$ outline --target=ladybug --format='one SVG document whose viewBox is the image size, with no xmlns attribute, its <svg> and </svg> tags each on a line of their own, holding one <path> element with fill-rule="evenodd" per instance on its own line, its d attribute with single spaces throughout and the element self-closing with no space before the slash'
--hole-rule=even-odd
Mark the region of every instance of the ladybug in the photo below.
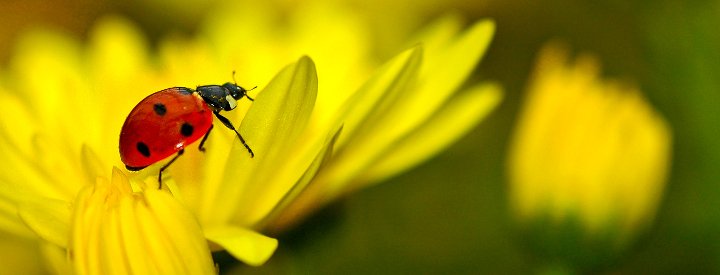
<svg viewBox="0 0 720 275">
<path fill-rule="evenodd" d="M 213 127 L 213 115 L 222 122 L 224 126 L 234 131 L 251 156 L 254 157 L 254 153 L 233 125 L 230 120 L 220 114 L 220 111 L 230 111 L 237 107 L 237 101 L 244 97 L 251 101 L 255 100 L 247 95 L 247 90 L 234 83 L 229 82 L 222 85 L 212 85 L 198 86 L 195 90 L 184 87 L 172 87 L 154 93 L 146 97 L 135 106 L 125 120 L 120 134 L 119 145 L 120 158 L 129 171 L 138 171 L 162 160 L 170 156 L 175 155 L 171 160 L 161 167 L 158 176 L 159 188 L 162 188 L 162 172 L 170 166 L 177 158 L 183 154 L 186 146 L 202 138 L 198 147 L 199 151 L 205 151 L 203 145 Z"/>
</svg>

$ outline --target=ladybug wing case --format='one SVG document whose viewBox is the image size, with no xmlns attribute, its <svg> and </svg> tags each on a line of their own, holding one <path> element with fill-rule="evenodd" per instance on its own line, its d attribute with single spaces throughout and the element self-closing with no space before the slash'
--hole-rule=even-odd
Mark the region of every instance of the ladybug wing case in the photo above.
<svg viewBox="0 0 720 275">
<path fill-rule="evenodd" d="M 139 170 L 166 158 L 181 150 L 187 145 L 203 137 L 212 126 L 212 112 L 205 102 L 195 93 L 188 93 L 186 88 L 169 88 L 150 95 L 141 101 L 129 114 L 122 128 L 120 136 L 120 154 L 123 162 L 129 170 Z"/>
</svg>

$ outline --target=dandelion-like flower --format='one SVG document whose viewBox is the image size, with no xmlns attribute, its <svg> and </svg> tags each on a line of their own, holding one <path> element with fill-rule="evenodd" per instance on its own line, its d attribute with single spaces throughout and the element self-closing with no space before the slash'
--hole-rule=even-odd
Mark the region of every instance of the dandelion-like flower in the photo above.
<svg viewBox="0 0 720 275">
<path fill-rule="evenodd" d="M 541 54 L 515 132 L 508 163 L 511 206 L 518 221 L 528 232 L 542 235 L 540 242 L 553 248 L 544 247 L 552 257 L 571 259 L 581 265 L 604 260 L 623 248 L 643 229 L 647 227 L 653 218 L 662 195 L 670 156 L 670 131 L 666 123 L 641 96 L 639 91 L 630 85 L 600 78 L 597 61 L 588 55 L 569 62 L 566 51 L 556 45 L 545 48 Z"/>
<path fill-rule="evenodd" d="M 263 29 L 264 21 L 246 11 L 229 8 L 218 11 L 205 27 L 203 39 L 169 38 L 160 43 L 158 55 L 150 54 L 140 34 L 125 20 L 110 17 L 97 24 L 88 47 L 55 32 L 34 32 L 20 42 L 9 69 L 3 71 L 0 98 L 8 105 L 0 119 L 0 155 L 9 163 L 0 169 L 0 226 L 13 235 L 29 239 L 40 237 L 44 254 L 54 272 L 101 273 L 123 271 L 197 274 L 214 272 L 209 251 L 224 250 L 249 265 L 264 264 L 278 245 L 277 241 L 260 233 L 270 229 L 281 228 L 342 194 L 402 171 L 439 151 L 472 127 L 499 102 L 500 89 L 491 83 L 472 87 L 457 97 L 453 96 L 485 51 L 493 32 L 492 21 L 480 22 L 461 35 L 457 18 L 444 19 L 418 40 L 424 42 L 392 59 L 356 91 L 352 86 L 362 83 L 357 75 L 370 67 L 357 52 L 335 49 L 311 35 L 321 30 L 340 33 L 363 33 L 356 23 L 331 25 L 337 28 L 348 25 L 350 29 L 328 29 L 328 22 L 303 23 L 297 42 L 241 32 L 254 29 L 261 34 L 274 33 Z M 164 174 L 163 189 L 157 191 L 157 174 L 162 162 L 135 174 L 111 167 L 123 167 L 116 150 L 120 127 L 131 107 L 152 92 L 172 86 L 187 86 L 227 82 L 232 70 L 236 70 L 239 84 L 259 85 L 252 103 L 242 101 L 236 110 L 225 114 L 236 126 L 256 155 L 252 159 L 232 131 L 214 130 L 206 142 L 204 154 L 191 146 Z M 249 47 L 242 37 L 254 37 L 259 42 Z M 298 60 L 275 72 L 291 59 Z"/>
</svg>

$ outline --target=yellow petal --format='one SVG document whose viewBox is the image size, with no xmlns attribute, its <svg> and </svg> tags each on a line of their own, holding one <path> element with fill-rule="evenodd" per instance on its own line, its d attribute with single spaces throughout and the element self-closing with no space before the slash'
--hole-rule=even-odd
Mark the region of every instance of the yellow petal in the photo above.
<svg viewBox="0 0 720 275">
<path fill-rule="evenodd" d="M 102 178 L 93 186 L 83 189 L 76 200 L 72 223 L 69 253 L 76 274 L 214 274 L 215 272 L 209 249 L 196 218 L 167 192 L 150 188 L 144 193 L 133 193 L 127 178 L 119 169 L 115 168 L 110 182 Z"/>
<path fill-rule="evenodd" d="M 145 226 L 144 230 L 148 231 L 152 230 L 153 234 L 146 234 L 147 242 L 153 242 L 149 239 L 161 239 L 157 235 L 164 235 L 165 246 L 162 252 L 168 253 L 172 256 L 176 257 L 177 263 L 181 268 L 178 269 L 186 274 L 214 274 L 215 271 L 207 243 L 204 238 L 204 235 L 196 218 L 176 200 L 169 193 L 159 190 L 152 189 L 145 192 L 147 205 L 148 214 L 152 214 L 152 218 L 157 220 L 158 227 L 156 228 Z M 170 270 L 168 274 L 179 274 Z"/>
<path fill-rule="evenodd" d="M 82 171 L 84 171 L 88 182 L 92 182 L 96 180 L 98 176 L 108 177 L 107 173 L 104 173 L 105 168 L 105 164 L 93 149 L 84 143 L 81 150 L 81 157 Z"/>
<path fill-rule="evenodd" d="M 454 40 L 449 41 L 448 45 L 440 48 L 435 52 L 425 51 L 420 75 L 417 85 L 412 89 L 408 89 L 399 97 L 403 99 L 398 101 L 373 125 L 372 131 L 373 136 L 361 138 L 367 142 L 373 144 L 377 151 L 385 148 L 381 142 L 388 144 L 393 143 L 413 129 L 422 125 L 453 95 L 464 82 L 478 63 L 490 44 L 494 33 L 494 23 L 488 19 L 477 23 Z"/>
<path fill-rule="evenodd" d="M 11 85 L 32 109 L 33 125 L 38 126 L 41 131 L 53 134 L 52 143 L 57 147 L 69 148 L 72 152 L 78 152 L 81 144 L 80 140 L 96 140 L 99 131 L 96 131 L 93 115 L 97 109 L 96 106 L 90 106 L 89 102 L 97 102 L 93 96 L 89 93 L 90 87 L 85 74 L 84 58 L 81 45 L 77 41 L 58 33 L 45 30 L 38 30 L 24 35 L 18 44 L 18 52 L 11 61 L 12 68 Z M 90 119 L 77 119 L 88 115 Z M 42 152 L 45 156 L 53 154 Z"/>
<path fill-rule="evenodd" d="M 353 95 L 343 109 L 344 113 L 340 114 L 339 119 L 344 123 L 343 134 L 338 142 L 338 149 L 330 169 L 324 171 L 317 183 L 311 189 L 323 190 L 324 195 L 320 195 L 324 200 L 333 198 L 350 179 L 356 177 L 370 162 L 374 160 L 387 141 L 380 141 L 376 139 L 379 135 L 372 132 L 373 127 L 382 120 L 382 115 L 388 108 L 392 108 L 395 101 L 405 100 L 397 96 L 407 90 L 416 78 L 420 67 L 422 52 L 421 47 L 416 47 L 397 56 L 385 65 Z"/>
<path fill-rule="evenodd" d="M 79 81 L 83 79 L 79 72 L 80 64 L 81 48 L 78 42 L 58 33 L 44 30 L 36 30 L 27 33 L 20 38 L 16 48 L 16 53 L 10 61 L 11 69 L 15 74 L 11 77 L 13 88 L 24 92 L 18 93 L 33 109 L 35 115 L 43 125 L 57 130 L 61 125 L 49 125 L 61 117 L 57 115 L 66 112 L 61 103 L 69 101 L 64 97 L 68 91 L 62 89 L 68 85 L 62 81 Z"/>
<path fill-rule="evenodd" d="M 40 248 L 41 252 L 44 257 L 46 263 L 45 267 L 51 274 L 66 275 L 70 275 L 75 274 L 72 269 L 72 265 L 68 260 L 67 250 L 63 247 L 59 247 L 53 244 L 47 243 L 43 243 Z M 25 272 L 25 274 L 30 274 L 29 272 Z"/>
<path fill-rule="evenodd" d="M 366 183 L 379 182 L 389 176 L 394 175 L 421 162 L 443 150 L 453 143 L 471 129 L 491 112 L 500 102 L 502 98 L 502 92 L 500 86 L 493 84 L 486 84 L 477 86 L 454 98 L 419 128 L 410 133 L 387 151 L 385 156 L 371 166 L 359 182 Z"/>
<path fill-rule="evenodd" d="M 368 166 L 373 165 L 381 158 L 385 151 L 390 150 L 417 127 L 423 126 L 433 113 L 445 103 L 469 75 L 485 52 L 492 38 L 494 31 L 494 23 L 488 19 L 477 23 L 455 40 L 450 42 L 444 47 L 440 47 L 437 52 L 425 52 L 420 75 L 417 86 L 406 87 L 395 94 L 391 90 L 384 94 L 383 98 L 365 120 L 361 130 L 356 133 L 348 133 L 352 135 L 351 145 L 341 149 L 335 161 L 337 166 L 333 167 L 329 173 L 327 181 L 340 185 L 345 185 L 350 178 L 354 178 L 365 172 Z M 352 128 L 352 120 L 345 122 Z M 329 187 L 334 190 L 342 187 Z M 445 33 L 437 31 L 438 36 Z M 452 28 L 452 24 L 448 24 L 448 28 Z M 332 176 L 336 174 L 344 177 Z M 437 41 L 433 44 L 442 44 Z M 332 191 L 336 193 L 341 191 Z"/>
<path fill-rule="evenodd" d="M 0 154 L 4 155 L 9 154 L 15 154 L 24 155 L 29 154 L 32 150 L 30 141 L 32 138 L 41 127 L 34 119 L 33 111 L 28 102 L 21 99 L 22 96 L 7 90 L 2 90 L 0 93 L 0 102 L 3 102 L 2 118 L 0 120 L 0 138 L 3 142 L 0 143 Z M 11 164 L 14 162 L 6 160 L 5 163 Z M 14 175 L 6 172 L 4 175 Z M 8 83 L 2 83 L 2 85 L 8 85 Z M 0 169 L 5 168 L 4 165 Z M 7 170 L 12 172 L 12 169 Z"/>
<path fill-rule="evenodd" d="M 147 66 L 147 51 L 148 45 L 144 38 L 130 20 L 115 16 L 107 16 L 98 21 L 90 34 L 89 60 L 91 63 L 94 80 L 101 84 L 106 84 L 109 89 L 117 89 L 116 84 L 121 85 L 136 76 L 138 71 L 146 72 L 149 71 Z M 107 93 L 121 95 L 127 97 L 127 92 L 133 92 L 135 91 L 122 91 L 124 92 L 112 93 Z M 130 83 L 136 84 L 141 81 L 136 80 Z M 111 108 L 115 106 L 103 106 Z"/>
<path fill-rule="evenodd" d="M 20 218 L 17 214 L 18 209 L 17 206 L 22 202 L 30 200 L 33 197 L 26 194 L 21 193 L 14 189 L 6 188 L 9 186 L 4 181 L 0 181 L 0 231 L 14 234 L 20 237 L 27 238 L 35 238 L 36 234 L 32 232 Z"/>
<path fill-rule="evenodd" d="M 408 46 L 412 46 L 421 43 L 426 51 L 432 53 L 437 53 L 442 51 L 462 29 L 463 25 L 462 18 L 458 15 L 453 14 L 444 16 L 429 24 L 417 33 L 417 35 L 408 41 Z"/>
<path fill-rule="evenodd" d="M 207 190 L 212 190 L 216 193 L 208 193 L 211 197 L 205 197 L 204 201 L 213 205 L 204 209 L 213 211 L 202 215 L 211 219 L 211 223 L 224 222 L 234 217 L 236 222 L 243 226 L 251 226 L 263 218 L 302 175 L 321 149 L 322 142 L 307 142 L 305 146 L 310 146 L 303 150 L 298 148 L 299 138 L 304 131 L 312 112 L 317 92 L 317 77 L 314 63 L 307 57 L 301 57 L 297 63 L 288 66 L 279 73 L 256 98 L 240 126 L 241 133 L 255 154 L 252 159 L 247 150 L 236 140 L 229 155 L 222 179 L 219 186 L 208 186 Z"/>
<path fill-rule="evenodd" d="M 69 225 L 71 213 L 70 204 L 66 201 L 47 198 L 36 198 L 35 200 L 22 203 L 18 208 L 18 214 L 26 225 L 41 238 L 60 247 L 66 247 L 69 234 Z"/>
<path fill-rule="evenodd" d="M 267 228 L 278 231 L 282 229 L 290 226 L 290 223 L 294 222 L 294 218 L 283 218 L 288 215 L 291 216 L 302 209 L 288 209 L 289 206 L 292 205 L 296 198 L 301 195 L 312 181 L 318 171 L 325 163 L 331 159 L 334 145 L 343 130 L 339 129 L 332 136 L 322 151 L 318 154 L 316 158 L 299 181 L 289 190 L 285 194 L 268 215 L 260 222 L 256 226 L 256 228 Z"/>
<path fill-rule="evenodd" d="M 315 208 L 335 198 L 344 188 L 349 180 L 355 177 L 381 152 L 374 148 L 372 143 L 359 140 L 357 132 L 368 130 L 362 129 L 361 125 L 372 125 L 378 118 L 380 113 L 389 108 L 394 100 L 398 100 L 397 95 L 407 89 L 409 84 L 413 82 L 419 70 L 422 52 L 420 46 L 406 51 L 391 60 L 375 73 L 348 101 L 336 118 L 338 124 L 343 123 L 343 132 L 336 144 L 337 152 L 334 152 L 333 160 L 328 166 L 324 167 L 310 185 L 291 204 L 288 208 L 288 213 L 284 213 L 281 219 L 283 224 L 292 224 Z M 345 143 L 352 144 L 351 146 L 343 147 L 343 137 L 350 136 L 349 141 L 346 137 Z"/>
<path fill-rule="evenodd" d="M 148 45 L 140 31 L 130 21 L 117 16 L 107 16 L 98 20 L 95 26 L 90 30 L 84 67 L 88 67 L 85 73 L 86 81 L 89 86 L 86 90 L 74 91 L 78 94 L 73 97 L 85 99 L 73 104 L 78 105 L 75 112 L 83 117 L 82 123 L 93 130 L 80 136 L 83 143 L 91 146 L 102 160 L 109 165 L 119 163 L 117 159 L 117 146 L 108 146 L 118 142 L 118 131 L 127 115 L 134 105 L 142 99 L 163 85 L 157 82 L 164 81 L 151 69 L 147 50 Z"/>
<path fill-rule="evenodd" d="M 363 125 L 368 125 L 367 127 L 374 125 L 381 116 L 381 114 L 391 107 L 394 102 L 399 100 L 398 95 L 406 90 L 416 79 L 420 66 L 422 58 L 422 47 L 418 46 L 410 49 L 398 55 L 384 65 L 357 91 L 353 95 L 340 110 L 337 119 L 345 125 L 343 137 L 340 138 L 338 146 L 342 146 L 346 143 L 348 138 L 357 136 L 356 131 L 362 130 Z"/>
<path fill-rule="evenodd" d="M 332 161 L 318 175 L 313 183 L 289 207 L 291 214 L 285 214 L 283 219 L 300 219 L 302 216 L 342 194 L 367 183 L 362 181 L 367 170 L 382 160 L 386 152 L 390 151 L 417 128 L 424 124 L 450 97 L 465 80 L 486 50 L 494 32 L 494 23 L 488 20 L 477 23 L 455 40 L 442 43 L 442 39 L 452 36 L 457 25 L 450 20 L 438 24 L 438 28 L 427 33 L 439 36 L 430 39 L 434 52 L 423 52 L 420 46 L 409 50 L 399 55 L 385 65 L 358 90 L 347 102 L 339 114 L 339 120 L 344 122 L 343 134 L 338 142 Z M 395 164 L 398 172 L 402 165 Z M 424 62 L 422 58 L 427 58 L 429 62 Z M 416 161 L 422 159 L 418 154 Z M 383 172 L 388 173 L 392 170 L 388 169 Z M 473 122 L 468 119 L 465 123 Z"/>
<path fill-rule="evenodd" d="M 278 243 L 276 239 L 265 236 L 249 229 L 229 225 L 227 226 L 210 226 L 205 229 L 205 235 L 207 239 L 215 243 L 226 250 L 236 258 L 252 266 L 259 266 L 266 262 L 274 252 L 277 247 Z"/>
</svg>

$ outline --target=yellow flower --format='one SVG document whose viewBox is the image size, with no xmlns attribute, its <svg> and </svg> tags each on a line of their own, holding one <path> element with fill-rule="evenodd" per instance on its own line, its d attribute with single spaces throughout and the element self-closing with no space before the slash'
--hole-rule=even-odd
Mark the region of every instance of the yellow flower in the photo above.
<svg viewBox="0 0 720 275">
<path fill-rule="evenodd" d="M 481 84 L 453 97 L 486 49 L 493 32 L 493 22 L 482 21 L 463 34 L 458 34 L 461 24 L 455 17 L 443 20 L 418 39 L 425 42 L 395 57 L 361 85 L 372 65 L 360 20 L 327 7 L 309 6 L 314 13 L 276 14 L 260 4 L 255 9 L 232 7 L 220 9 L 205 25 L 202 37 L 191 39 L 175 36 L 161 40 L 157 56 L 146 51 L 148 46 L 131 24 L 119 18 L 105 18 L 91 33 L 88 47 L 55 32 L 43 31 L 27 34 L 19 43 L 10 67 L 1 73 L 0 100 L 8 105 L 0 118 L 0 157 L 8 162 L 0 168 L 0 229 L 30 241 L 39 235 L 50 270 L 59 273 L 71 269 L 77 273 L 123 272 L 212 273 L 210 250 L 224 250 L 249 265 L 263 264 L 277 247 L 276 240 L 258 233 L 290 222 L 342 194 L 390 176 L 434 155 L 471 128 L 499 102 L 500 90 L 495 84 Z M 128 175 L 113 167 L 123 167 L 117 152 L 118 131 L 131 107 L 150 93 L 171 86 L 187 86 L 227 82 L 235 69 L 240 85 L 258 85 L 254 102 L 242 101 L 235 111 L 225 113 L 256 153 L 252 159 L 231 131 L 216 128 L 205 144 L 206 152 L 195 151 L 193 144 L 164 174 L 164 190 L 156 190 L 159 164 Z M 288 27 L 274 25 L 273 15 L 288 20 L 296 37 L 289 38 L 276 30 Z M 307 53 L 314 58 L 302 57 L 275 74 L 284 64 Z M 319 39 L 314 34 L 322 32 L 328 34 Z M 183 227 L 175 232 L 167 232 L 173 227 Z"/>
<path fill-rule="evenodd" d="M 571 62 L 565 50 L 556 45 L 547 47 L 541 52 L 535 73 L 528 89 L 528 94 L 516 127 L 508 161 L 511 206 L 518 221 L 532 231 L 536 223 L 557 228 L 578 228 L 581 232 L 581 239 L 608 242 L 610 247 L 620 248 L 651 223 L 663 192 L 670 154 L 671 133 L 666 123 L 641 96 L 640 92 L 633 86 L 599 77 L 599 63 L 591 56 L 582 56 Z M 566 240 L 573 238 L 572 234 L 563 235 L 558 232 L 557 237 Z"/>
<path fill-rule="evenodd" d="M 215 271 L 207 243 L 195 216 L 176 200 L 169 193 L 151 188 L 142 193 L 133 193 L 128 179 L 119 170 L 115 169 L 111 181 L 98 177 L 98 184 L 84 188 L 74 203 L 74 212 L 68 248 L 68 253 L 74 264 L 74 270 L 79 274 L 131 274 L 146 273 L 169 274 L 211 274 Z M 148 255 L 165 255 L 167 262 L 147 257 Z"/>
<path fill-rule="evenodd" d="M 3 203 L 2 216 L 3 230 L 27 238 L 33 238 L 33 232 L 49 243 L 72 252 L 75 244 L 67 242 L 69 227 L 76 232 L 92 231 L 79 219 L 73 217 L 68 213 L 83 214 L 79 209 L 93 209 L 101 206 L 91 205 L 78 208 L 83 196 L 78 194 L 88 185 L 94 186 L 98 177 L 110 178 L 109 171 L 112 166 L 121 167 L 117 150 L 118 132 L 124 118 L 135 103 L 151 91 L 160 89 L 156 81 L 171 78 L 160 73 L 149 64 L 144 44 L 134 29 L 124 20 L 110 18 L 100 23 L 91 37 L 91 43 L 87 50 L 69 38 L 50 32 L 35 32 L 27 35 L 19 44 L 20 51 L 14 56 L 10 70 L 3 75 L 5 81 L 0 96 L 9 106 L 3 114 L 1 152 L 7 163 L 2 168 L 1 178 Z M 302 58 L 299 66 L 290 66 L 277 77 L 285 77 L 285 85 L 274 82 L 264 89 L 249 115 L 265 115 L 269 118 L 277 118 L 266 110 L 272 109 L 288 118 L 285 124 L 274 122 L 267 125 L 287 130 L 295 117 L 309 116 L 316 91 L 313 64 L 308 58 Z M 176 190 L 171 200 L 188 208 L 193 218 L 203 222 L 202 230 L 177 232 L 178 239 L 208 238 L 216 249 L 224 248 L 240 259 L 251 265 L 259 265 L 268 259 L 277 245 L 277 241 L 261 235 L 246 227 L 229 224 L 210 224 L 196 215 L 199 211 L 182 200 L 184 194 L 191 195 L 195 193 Z M 133 175 L 134 191 L 140 196 L 150 197 L 157 185 L 152 179 L 158 173 L 157 166 Z M 94 262 L 89 271 L 108 268 L 113 269 L 113 265 L 96 266 L 104 263 L 87 259 L 94 253 L 71 253 L 76 272 L 85 273 L 78 263 Z M 120 215 L 115 228 L 109 225 L 107 230 L 124 230 L 116 226 L 127 224 L 161 224 L 152 220 L 152 213 L 134 222 L 126 215 Z M 208 148 L 208 155 L 216 155 L 231 148 L 233 138 L 219 134 L 207 143 L 212 145 L 214 139 L 225 138 L 225 143 Z M 206 167 L 179 161 L 183 165 L 194 166 L 193 173 L 202 175 L 211 174 L 222 168 L 217 162 L 207 166 L 210 171 L 200 171 Z M 176 253 L 164 257 L 168 262 L 153 259 L 159 266 L 172 265 L 173 260 L 182 260 L 186 251 L 172 250 Z M 303 114 L 287 109 L 280 111 L 276 103 L 283 99 L 302 108 Z M 277 92 L 291 92 L 297 96 L 311 98 L 301 105 Z M 109 246 L 101 249 L 123 251 L 129 254 L 143 255 L 141 247 L 135 247 L 135 251 Z M 146 231 L 137 238 L 163 239 L 157 236 L 162 230 Z M 169 178 L 168 185 L 174 189 L 181 189 Z M 55 257 L 49 257 L 53 263 L 63 263 Z M 195 182 L 193 186 L 216 187 Z M 175 222 L 189 228 L 186 220 Z M 188 156 L 188 161 L 201 156 Z M 258 145 L 256 150 L 263 151 L 264 147 Z M 211 251 L 205 247 L 206 258 Z M 66 269 L 60 264 L 55 270 Z M 98 199 L 87 203 L 101 203 Z"/>
</svg>

